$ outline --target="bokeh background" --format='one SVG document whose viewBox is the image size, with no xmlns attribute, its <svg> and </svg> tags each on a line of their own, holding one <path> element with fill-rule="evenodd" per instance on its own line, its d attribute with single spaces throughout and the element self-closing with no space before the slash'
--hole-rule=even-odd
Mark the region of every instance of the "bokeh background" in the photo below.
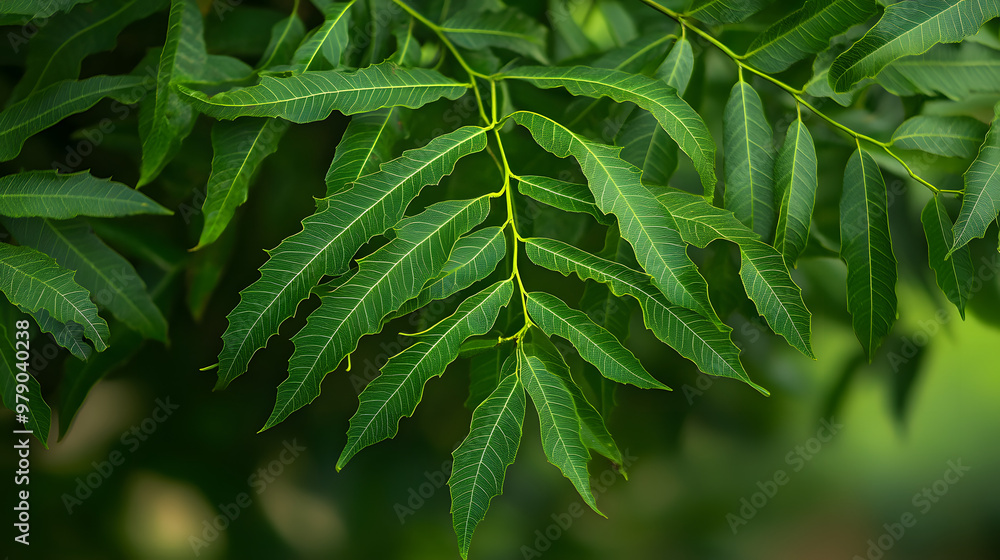
<svg viewBox="0 0 1000 560">
<path fill-rule="evenodd" d="M 846 316 L 843 263 L 819 251 L 794 272 L 814 317 L 815 362 L 795 352 L 736 301 L 728 317 L 750 376 L 772 391 L 768 399 L 736 381 L 708 378 L 642 330 L 641 317 L 633 316 L 631 345 L 650 372 L 676 389 L 669 394 L 622 387 L 608 427 L 631 458 L 627 480 L 601 457 L 593 460 L 590 473 L 602 483 L 597 500 L 607 519 L 585 510 L 569 482 L 544 458 L 532 409 L 527 411 L 521 450 L 472 545 L 471 558 L 800 559 L 1000 559 L 1000 377 L 998 373 L 1000 278 L 996 226 L 974 250 L 983 283 L 965 322 L 934 287 L 918 218 L 928 193 L 904 185 L 888 163 L 885 176 L 895 195 L 890 210 L 900 271 L 898 324 L 872 364 L 865 364 Z M 250 372 L 225 391 L 213 392 L 214 372 L 199 369 L 215 363 L 227 315 L 272 248 L 310 214 L 346 120 L 336 116 L 321 123 L 291 127 L 277 154 L 267 160 L 236 223 L 216 245 L 190 254 L 199 230 L 199 193 L 210 171 L 209 119 L 202 118 L 183 152 L 146 193 L 178 213 L 170 218 L 96 221 L 95 229 L 132 260 L 170 317 L 170 345 L 148 343 L 100 356 L 85 367 L 45 354 L 35 365 L 50 403 L 73 398 L 76 384 L 102 375 L 65 436 L 45 450 L 34 441 L 31 470 L 32 526 L 30 552 L 3 540 L 9 558 L 172 560 L 186 558 L 350 558 L 436 559 L 458 558 L 445 480 L 452 451 L 468 431 L 468 366 L 460 361 L 429 384 L 415 418 L 404 419 L 396 438 L 361 452 L 340 474 L 334 469 L 368 364 L 391 350 L 407 319 L 390 325 L 388 336 L 367 338 L 353 359 L 354 369 L 329 374 L 318 400 L 268 432 L 256 433 L 268 415 L 292 349 L 288 339 L 317 301 L 309 301 L 254 360 Z M 265 29 L 291 7 L 291 2 L 230 2 L 223 18 L 205 2 L 209 48 L 254 59 L 253 42 L 241 29 Z M 838 136 L 817 122 L 812 126 L 822 166 L 817 229 L 835 240 L 840 174 L 850 152 Z M 114 51 L 86 59 L 83 74 L 126 73 L 164 36 L 165 13 L 131 25 Z M 1 170 L 47 169 L 72 140 L 110 110 L 106 102 L 28 141 L 22 156 Z M 134 185 L 138 170 L 137 122 L 131 117 L 84 160 L 94 174 Z M 849 110 L 827 105 L 832 115 L 872 134 L 885 135 L 916 108 L 875 88 Z M 726 61 L 701 47 L 689 101 L 704 115 L 718 115 L 736 73 Z M 535 206 L 521 209 L 527 232 L 570 219 L 580 243 L 599 246 L 601 237 L 584 218 L 568 218 Z M 423 130 L 450 126 L 447 116 L 474 117 L 461 101 L 436 104 L 425 112 Z M 0 46 L 0 99 L 17 83 L 24 54 Z M 784 8 L 777 7 L 722 37 L 732 46 L 744 45 Z M 526 278 L 569 299 L 578 298 L 583 286 L 577 281 L 539 273 Z M 598 41 L 628 41 L 628 34 L 610 34 L 599 1 L 585 28 Z M 917 162 L 944 187 L 956 175 L 939 162 Z M 631 6 L 638 33 L 670 28 Z M 775 103 L 767 107 L 779 137 L 793 107 Z M 526 157 L 525 164 L 558 174 L 570 163 Z M 457 188 L 485 161 L 469 160 L 448 181 Z M 178 407 L 163 422 L 150 421 L 155 408 L 167 400 Z M 536 101 L 555 115 L 566 102 L 547 93 Z M 544 2 L 510 2 L 544 19 Z M 823 443 L 816 436 L 822 425 L 840 425 L 836 434 Z M 694 184 L 692 168 L 681 168 L 675 187 Z M 2 472 L 13 473 L 15 454 L 0 452 Z M 789 71 L 791 84 L 808 78 L 808 67 Z M 970 100 L 988 116 L 995 99 Z M 205 528 L 230 511 L 223 531 Z M 888 533 L 908 513 L 915 525 Z M 765 99 L 780 95 L 765 84 L 755 84 Z M 712 300 L 738 299 L 721 286 Z M 14 495 L 6 490 L 3 505 L 9 518 Z M 315 24 L 319 16 L 302 3 L 307 22 Z M 967 466 L 960 478 L 947 472 L 954 465 Z M 14 429 L 13 417 L 4 410 L 1 423 Z M 117 454 L 125 459 L 112 469 L 106 463 Z"/>
</svg>

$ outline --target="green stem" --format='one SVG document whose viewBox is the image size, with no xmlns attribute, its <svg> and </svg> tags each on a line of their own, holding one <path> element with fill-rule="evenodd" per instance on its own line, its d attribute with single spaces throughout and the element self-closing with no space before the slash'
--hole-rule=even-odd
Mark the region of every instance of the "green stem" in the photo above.
<svg viewBox="0 0 1000 560">
<path fill-rule="evenodd" d="M 654 0 L 640 0 L 645 4 L 678 22 L 684 29 L 689 29 L 713 45 L 729 57 L 739 67 L 741 80 L 743 69 L 757 75 L 789 93 L 800 104 L 831 125 L 853 137 L 857 141 L 863 140 L 881 148 L 891 157 L 901 164 L 911 178 L 930 189 L 934 193 L 946 192 L 951 193 L 961 193 L 961 191 L 942 191 L 918 175 L 896 154 L 891 149 L 891 144 L 880 141 L 858 132 L 838 122 L 820 111 L 803 98 L 804 91 L 793 87 L 788 84 L 752 67 L 744 62 L 745 57 L 734 52 L 724 44 L 691 23 L 682 15 L 659 4 Z"/>
<path fill-rule="evenodd" d="M 518 333 L 506 339 L 500 338 L 501 342 L 515 338 L 520 339 L 527 330 L 533 324 L 527 313 L 526 298 L 527 292 L 524 287 L 518 266 L 519 262 L 520 244 L 526 240 L 517 232 L 511 185 L 511 179 L 516 177 L 511 171 L 499 131 L 499 127 L 495 127 L 493 131 L 497 141 L 504 168 L 504 183 L 503 192 L 505 196 L 507 219 L 503 227 L 510 226 L 513 240 L 513 255 L 511 280 L 517 280 L 524 317 L 524 326 Z"/>
<path fill-rule="evenodd" d="M 433 31 L 452 54 L 469 76 L 472 88 L 475 94 L 480 115 L 485 123 L 490 123 L 485 110 L 483 99 L 478 87 L 477 78 L 481 78 L 490 80 L 490 77 L 474 70 L 469 66 L 452 42 L 447 37 L 440 26 L 429 20 L 421 14 L 413 9 L 402 0 L 394 0 L 394 2 L 402 8 L 415 19 Z"/>
</svg>

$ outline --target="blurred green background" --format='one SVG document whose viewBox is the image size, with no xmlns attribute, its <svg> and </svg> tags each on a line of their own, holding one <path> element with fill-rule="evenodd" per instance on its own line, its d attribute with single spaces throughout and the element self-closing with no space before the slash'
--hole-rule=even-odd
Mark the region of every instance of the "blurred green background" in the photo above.
<svg viewBox="0 0 1000 560">
<path fill-rule="evenodd" d="M 632 458 L 627 482 L 603 458 L 592 461 L 591 476 L 602 482 L 597 501 L 608 519 L 584 510 L 572 487 L 542 454 L 535 413 L 527 411 L 520 454 L 472 543 L 471 558 L 802 559 L 865 558 L 881 538 L 885 559 L 1000 558 L 1000 382 L 997 363 L 1000 280 L 995 247 L 980 246 L 976 267 L 986 266 L 977 306 L 964 323 L 934 287 L 917 216 L 927 197 L 923 190 L 902 189 L 891 213 L 901 273 L 899 323 L 871 366 L 859 363 L 860 348 L 846 321 L 843 264 L 829 256 L 804 260 L 795 274 L 814 317 L 815 362 L 797 353 L 763 327 L 735 312 L 728 317 L 750 376 L 773 392 L 770 399 L 735 381 L 700 376 L 691 364 L 655 341 L 633 316 L 632 346 L 649 371 L 676 389 L 670 394 L 622 387 L 608 428 Z M 103 221 L 94 225 L 109 244 L 131 257 L 171 319 L 170 346 L 147 342 L 134 356 L 110 354 L 87 368 L 63 367 L 64 355 L 35 364 L 46 395 L 57 401 L 72 377 L 111 372 L 91 392 L 67 436 L 46 451 L 33 441 L 31 481 L 32 532 L 29 553 L 17 545 L 4 545 L 10 558 L 169 560 L 185 558 L 357 558 L 429 559 L 458 558 L 445 480 L 451 452 L 466 434 L 471 413 L 462 406 L 468 391 L 467 363 L 455 363 L 442 378 L 431 380 L 415 417 L 402 421 L 397 438 L 363 451 L 339 474 L 334 469 L 369 361 L 392 352 L 393 334 L 363 340 L 350 373 L 341 369 L 326 377 L 322 397 L 277 427 L 259 435 L 292 350 L 288 340 L 317 302 L 310 300 L 255 359 L 248 374 L 223 392 L 212 392 L 214 373 L 198 370 L 215 362 L 227 315 L 266 257 L 263 251 L 296 231 L 324 190 L 323 177 L 347 120 L 336 116 L 324 122 L 291 127 L 276 155 L 267 160 L 236 223 L 215 246 L 189 255 L 200 228 L 198 191 L 210 172 L 209 119 L 202 118 L 178 159 L 146 193 L 178 213 L 170 218 Z M 163 37 L 164 13 L 130 26 L 115 51 L 87 58 L 83 74 L 128 72 Z M 134 116 L 117 129 L 85 163 L 95 175 L 135 184 L 139 154 Z M 108 112 L 107 102 L 28 141 L 22 156 L 1 170 L 48 169 L 73 136 Z M 718 115 L 735 72 L 710 52 L 699 58 L 692 103 L 705 115 Z M 207 34 L 232 53 L 242 22 L 289 12 L 290 1 L 237 3 L 225 19 L 206 15 Z M 878 93 L 836 116 L 864 130 L 891 130 L 909 109 L 898 98 Z M 840 166 L 821 180 L 817 227 L 835 239 Z M 19 77 L 24 54 L 0 48 L 0 97 L 5 97 Z M 822 166 L 845 160 L 848 153 L 834 134 L 816 124 Z M 577 298 L 581 283 L 540 273 L 527 279 Z M 179 407 L 162 422 L 148 420 L 166 399 Z M 824 422 L 843 426 L 827 443 L 814 439 Z M 909 512 L 916 524 L 887 537 L 887 528 Z M 573 218 L 585 243 L 600 243 L 587 222 Z M 538 208 L 542 217 L 524 227 L 542 228 L 559 218 Z M 14 472 L 15 453 L 0 453 L 3 472 Z M 430 111 L 463 111 L 461 102 L 435 104 Z M 539 15 L 545 6 L 527 1 L 511 2 Z M 777 106 L 770 116 L 776 124 L 793 108 Z M 959 479 L 947 473 L 950 464 L 970 467 Z M 747 41 L 738 28 L 726 40 Z M 15 427 L 11 413 L 3 412 L 4 426 Z M 927 487 L 936 501 L 916 498 Z M 679 186 L 694 170 L 682 167 Z M 764 99 L 776 92 L 759 85 Z M 2 507 L 13 506 L 11 489 Z M 406 329 L 403 318 L 390 332 Z M 462 166 L 451 181 L 460 185 Z"/>
</svg>

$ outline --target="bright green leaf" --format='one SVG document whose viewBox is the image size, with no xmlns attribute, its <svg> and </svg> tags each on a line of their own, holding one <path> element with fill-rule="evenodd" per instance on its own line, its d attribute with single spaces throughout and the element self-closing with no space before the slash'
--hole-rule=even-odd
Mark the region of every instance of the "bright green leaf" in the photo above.
<svg viewBox="0 0 1000 560">
<path fill-rule="evenodd" d="M 484 519 L 492 498 L 501 495 L 506 468 L 513 463 L 520 444 L 525 407 L 524 389 L 519 378 L 515 373 L 515 362 L 511 359 L 502 380 L 496 388 L 473 412 L 470 431 L 459 447 L 453 453 L 454 460 L 452 472 L 448 482 L 451 490 L 453 527 L 458 537 L 460 552 L 463 558 L 467 557 L 475 527 Z"/>
</svg>

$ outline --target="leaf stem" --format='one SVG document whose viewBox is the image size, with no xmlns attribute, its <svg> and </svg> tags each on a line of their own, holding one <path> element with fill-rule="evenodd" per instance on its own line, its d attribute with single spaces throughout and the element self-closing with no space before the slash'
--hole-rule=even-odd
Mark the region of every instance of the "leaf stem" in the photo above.
<svg viewBox="0 0 1000 560">
<path fill-rule="evenodd" d="M 490 77 L 474 70 L 470 67 L 454 45 L 447 37 L 442 28 L 419 13 L 412 8 L 402 0 L 392 0 L 414 18 L 419 21 L 434 32 L 469 76 L 472 88 L 475 94 L 480 115 L 485 123 L 491 122 L 486 113 L 482 96 L 478 88 L 477 78 L 482 78 L 490 81 Z"/>
<path fill-rule="evenodd" d="M 766 73 L 756 69 L 744 62 L 745 56 L 736 54 L 728 47 L 703 30 L 695 26 L 682 15 L 661 5 L 654 0 L 640 0 L 645 4 L 678 22 L 685 29 L 689 29 L 717 48 L 730 58 L 739 68 L 741 81 L 743 69 L 757 75 L 789 93 L 800 104 L 831 125 L 853 137 L 857 141 L 863 140 L 881 148 L 891 157 L 901 164 L 911 178 L 928 188 L 935 194 L 943 192 L 961 194 L 961 191 L 942 191 L 915 173 L 891 148 L 891 144 L 880 141 L 858 132 L 838 122 L 820 111 L 803 98 L 804 90 L 795 88 L 778 79 L 773 77 Z"/>
<path fill-rule="evenodd" d="M 517 178 L 511 171 L 499 131 L 500 127 L 494 127 L 493 131 L 497 141 L 504 168 L 504 184 L 503 191 L 505 198 L 507 213 L 507 219 L 502 227 L 510 226 L 513 239 L 512 273 L 509 280 L 517 280 L 525 321 L 524 326 L 518 333 L 507 339 L 500 339 L 501 342 L 515 338 L 520 339 L 527 330 L 533 324 L 527 313 L 526 298 L 527 292 L 523 284 L 518 266 L 520 249 L 519 245 L 526 240 L 517 232 L 511 185 L 511 179 Z"/>
</svg>

